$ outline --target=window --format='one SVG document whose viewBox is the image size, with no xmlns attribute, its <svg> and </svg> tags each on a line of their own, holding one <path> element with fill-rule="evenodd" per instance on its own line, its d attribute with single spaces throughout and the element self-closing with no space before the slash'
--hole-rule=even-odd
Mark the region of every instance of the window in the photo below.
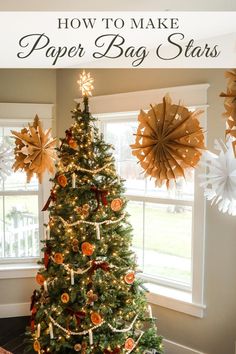
<svg viewBox="0 0 236 354">
<path fill-rule="evenodd" d="M 206 93 L 208 85 L 194 85 L 190 86 L 104 96 L 91 98 L 91 112 L 95 112 L 99 120 L 101 130 L 104 134 L 106 141 L 114 145 L 117 170 L 121 177 L 126 180 L 126 195 L 129 200 L 128 209 L 130 220 L 134 230 L 133 235 L 133 248 L 136 253 L 139 266 L 142 271 L 141 276 L 148 282 L 151 293 L 149 297 L 151 302 L 186 312 L 190 314 L 202 317 L 205 306 L 203 302 L 204 262 L 204 217 L 205 213 L 203 192 L 199 186 L 198 178 L 200 167 L 189 173 L 187 182 L 179 179 L 174 190 L 167 190 L 166 187 L 156 188 L 153 181 L 148 178 L 144 178 L 143 172 L 132 153 L 129 145 L 133 143 L 135 138 L 133 135 L 136 131 L 138 123 L 137 118 L 138 112 L 133 109 L 137 107 L 148 108 L 150 102 L 159 102 L 165 93 L 169 92 L 174 101 L 182 101 L 191 109 L 202 107 L 206 108 Z M 205 127 L 206 115 L 202 119 L 201 124 Z M 172 302 L 163 300 L 167 298 L 173 298 Z M 159 296 L 155 297 L 156 292 Z"/>
<path fill-rule="evenodd" d="M 133 248 L 136 253 L 138 263 L 143 273 L 143 277 L 155 283 L 163 283 L 176 286 L 190 290 L 191 286 L 191 241 L 194 198 L 194 173 L 191 174 L 187 183 L 183 180 L 178 181 L 175 189 L 168 191 L 166 187 L 156 188 L 153 180 L 144 177 L 143 172 L 132 153 L 129 147 L 134 141 L 134 133 L 136 133 L 138 122 L 136 117 L 123 116 L 123 121 L 117 121 L 117 118 L 111 116 L 111 120 L 103 121 L 103 129 L 105 140 L 113 145 L 115 149 L 115 155 L 117 166 L 117 170 L 121 177 L 125 179 L 126 195 L 129 200 L 128 209 L 130 216 L 130 221 L 134 229 L 133 236 Z"/>
<path fill-rule="evenodd" d="M 41 212 L 44 196 L 47 192 L 47 183 L 43 186 L 39 185 L 36 177 L 32 178 L 30 183 L 26 183 L 26 176 L 24 172 L 17 171 L 16 174 L 12 171 L 5 180 L 0 182 L 0 270 L 6 271 L 13 268 L 12 264 L 18 265 L 23 263 L 36 262 L 40 255 L 40 239 L 43 232 L 43 216 Z M 32 121 L 36 113 L 39 115 L 43 122 L 44 128 L 48 128 L 51 124 L 51 105 L 17 104 L 0 104 L 0 143 L 6 148 L 12 150 L 12 161 L 13 159 L 13 152 L 15 141 L 12 137 L 11 130 L 19 131 L 31 121 Z"/>
</svg>

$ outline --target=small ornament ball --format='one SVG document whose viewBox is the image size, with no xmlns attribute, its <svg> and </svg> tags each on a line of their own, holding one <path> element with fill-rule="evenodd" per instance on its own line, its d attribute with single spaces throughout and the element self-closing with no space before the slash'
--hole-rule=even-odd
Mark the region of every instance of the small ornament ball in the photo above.
<svg viewBox="0 0 236 354">
<path fill-rule="evenodd" d="M 38 273 L 36 276 L 36 280 L 38 284 L 42 286 L 44 283 L 45 279 L 43 275 Z"/>
<path fill-rule="evenodd" d="M 133 339 L 132 338 L 128 338 L 125 342 L 125 349 L 128 350 L 132 350 L 134 346 L 134 344 L 135 344 Z"/>
<path fill-rule="evenodd" d="M 70 299 L 70 298 L 68 293 L 64 293 L 61 295 L 61 299 L 62 303 L 68 303 Z"/>
<path fill-rule="evenodd" d="M 71 139 L 68 141 L 68 145 L 75 150 L 78 146 L 77 142 L 73 139 Z"/>
<path fill-rule="evenodd" d="M 133 284 L 133 283 L 135 279 L 135 274 L 134 272 L 131 272 L 127 273 L 124 277 L 125 282 L 128 284 Z"/>
<path fill-rule="evenodd" d="M 94 325 L 98 325 L 102 322 L 102 318 L 99 313 L 96 312 L 92 312 L 90 319 L 91 317 L 91 321 Z"/>
<path fill-rule="evenodd" d="M 111 205 L 111 209 L 116 212 L 116 211 L 120 211 L 123 205 L 123 203 L 122 199 L 118 198 L 114 198 L 116 199 L 112 200 Z"/>
<path fill-rule="evenodd" d="M 40 345 L 39 341 L 37 340 L 35 340 L 33 346 L 35 352 L 39 352 L 41 348 Z"/>
<path fill-rule="evenodd" d="M 82 347 L 80 343 L 78 343 L 74 345 L 74 350 L 77 352 L 81 351 Z"/>
<path fill-rule="evenodd" d="M 93 245 L 88 242 L 83 242 L 81 246 L 81 248 L 83 255 L 90 256 L 93 254 L 94 250 L 94 245 Z"/>
<path fill-rule="evenodd" d="M 67 183 L 67 179 L 65 175 L 60 175 L 57 177 L 57 181 L 61 187 L 64 187 L 62 188 L 66 187 Z"/>
<path fill-rule="evenodd" d="M 58 264 L 62 264 L 64 260 L 64 258 L 62 254 L 60 253 L 55 253 L 54 258 L 55 263 Z"/>
</svg>

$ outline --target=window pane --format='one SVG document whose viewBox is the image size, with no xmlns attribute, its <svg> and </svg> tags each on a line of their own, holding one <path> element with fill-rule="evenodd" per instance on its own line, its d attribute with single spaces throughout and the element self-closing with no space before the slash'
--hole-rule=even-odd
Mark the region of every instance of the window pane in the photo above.
<svg viewBox="0 0 236 354">
<path fill-rule="evenodd" d="M 145 235 L 144 268 L 144 273 L 154 276 L 162 277 L 189 284 L 191 284 L 191 248 L 192 214 L 192 208 L 187 206 L 169 205 L 163 205 L 151 203 L 145 203 Z"/>
<path fill-rule="evenodd" d="M 189 170 L 185 172 L 185 178 L 187 179 L 182 178 L 178 178 L 178 179 L 175 183 L 173 180 L 172 188 L 168 189 L 167 190 L 166 185 L 163 185 L 160 189 L 159 187 L 155 187 L 155 180 L 153 179 L 147 178 L 147 194 L 153 196 L 160 197 L 158 198 L 185 200 L 194 200 L 194 170 Z"/>
<path fill-rule="evenodd" d="M 5 251 L 5 257 L 30 257 L 39 255 L 39 230 L 38 226 L 39 222 L 38 217 L 38 196 L 30 196 L 5 196 L 5 243 L 4 247 Z"/>
<path fill-rule="evenodd" d="M 140 166 L 136 158 L 132 155 L 132 151 L 130 146 L 135 140 L 134 134 L 136 133 L 138 123 L 135 121 L 131 121 L 129 122 L 122 122 L 106 123 L 105 127 L 105 131 L 106 141 L 114 146 L 115 150 L 114 156 L 116 160 L 117 166 L 117 172 L 126 180 L 125 185 L 128 193 L 145 193 L 145 181 L 143 171 Z"/>
<path fill-rule="evenodd" d="M 144 252 L 143 243 L 144 245 L 143 236 L 143 206 L 144 202 L 129 201 L 127 208 L 127 212 L 131 215 L 130 216 L 129 220 L 133 228 L 133 232 L 132 247 L 137 257 L 137 262 L 141 270 L 143 270 L 143 263 L 144 257 L 143 250 Z"/>
</svg>

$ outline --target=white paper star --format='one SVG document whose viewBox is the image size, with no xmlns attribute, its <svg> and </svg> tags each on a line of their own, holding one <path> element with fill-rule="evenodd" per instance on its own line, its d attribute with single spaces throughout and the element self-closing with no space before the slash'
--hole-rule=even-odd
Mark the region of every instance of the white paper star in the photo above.
<svg viewBox="0 0 236 354">
<path fill-rule="evenodd" d="M 236 215 L 236 158 L 235 158 L 232 146 L 232 140 L 229 140 L 226 145 L 221 141 L 219 140 L 215 142 L 215 148 L 220 151 L 219 155 L 212 153 L 208 152 L 205 164 L 207 168 L 207 174 L 201 176 L 203 182 L 201 184 L 205 189 L 204 193 L 207 199 L 210 200 L 212 205 L 218 205 L 219 211 L 232 215 Z"/>
</svg>

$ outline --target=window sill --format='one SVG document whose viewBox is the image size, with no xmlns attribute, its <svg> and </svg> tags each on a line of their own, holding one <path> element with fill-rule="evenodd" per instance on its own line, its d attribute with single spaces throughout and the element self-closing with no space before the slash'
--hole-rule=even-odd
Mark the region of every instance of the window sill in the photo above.
<svg viewBox="0 0 236 354">
<path fill-rule="evenodd" d="M 150 304 L 158 305 L 166 308 L 187 314 L 195 317 L 204 318 L 206 306 L 203 304 L 197 304 L 192 301 L 192 293 L 167 287 L 150 283 L 145 285 L 150 292 L 147 295 L 147 299 Z"/>
<path fill-rule="evenodd" d="M 7 279 L 26 278 L 31 278 L 35 277 L 37 271 L 40 267 L 38 264 L 34 263 L 30 262 L 32 263 L 24 263 L 10 264 L 4 263 L 6 264 L 0 264 L 0 279 Z"/>
</svg>

